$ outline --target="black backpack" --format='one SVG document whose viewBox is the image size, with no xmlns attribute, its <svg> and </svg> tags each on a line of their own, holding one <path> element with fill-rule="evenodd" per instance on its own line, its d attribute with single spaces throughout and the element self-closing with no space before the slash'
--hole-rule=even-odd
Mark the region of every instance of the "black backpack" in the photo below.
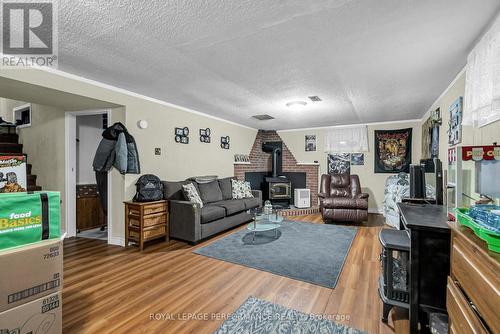
<svg viewBox="0 0 500 334">
<path fill-rule="evenodd" d="M 136 194 L 134 197 L 134 201 L 139 202 L 146 202 L 162 200 L 163 198 L 163 185 L 161 181 L 157 176 L 150 174 L 146 174 L 141 176 L 136 183 Z"/>
</svg>

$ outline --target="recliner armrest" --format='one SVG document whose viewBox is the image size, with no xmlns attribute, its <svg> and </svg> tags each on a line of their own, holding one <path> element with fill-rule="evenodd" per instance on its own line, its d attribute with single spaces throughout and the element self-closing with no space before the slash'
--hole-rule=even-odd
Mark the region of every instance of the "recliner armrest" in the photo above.
<svg viewBox="0 0 500 334">
<path fill-rule="evenodd" d="M 355 196 L 357 197 L 354 198 L 361 199 L 367 199 L 369 198 L 369 194 L 365 193 L 361 193 Z"/>
</svg>

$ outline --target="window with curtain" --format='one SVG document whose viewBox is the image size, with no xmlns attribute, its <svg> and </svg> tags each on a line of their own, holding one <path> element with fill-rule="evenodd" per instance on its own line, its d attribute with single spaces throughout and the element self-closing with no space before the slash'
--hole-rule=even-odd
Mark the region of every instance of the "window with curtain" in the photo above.
<svg viewBox="0 0 500 334">
<path fill-rule="evenodd" d="M 493 24 L 479 41 L 468 56 L 467 62 L 463 120 L 462 124 L 477 127 L 483 126 L 495 121 L 500 120 L 500 17 L 499 15 Z"/>
<path fill-rule="evenodd" d="M 325 137 L 325 152 L 332 153 L 359 153 L 368 151 L 368 139 L 367 126 L 334 128 L 326 132 Z"/>
</svg>

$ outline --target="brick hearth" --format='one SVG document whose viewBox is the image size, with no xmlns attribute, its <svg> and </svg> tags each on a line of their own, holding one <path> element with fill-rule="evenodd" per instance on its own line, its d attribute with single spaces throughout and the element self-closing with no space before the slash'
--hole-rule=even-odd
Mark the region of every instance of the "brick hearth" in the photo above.
<svg viewBox="0 0 500 334">
<path fill-rule="evenodd" d="M 271 154 L 262 151 L 262 143 L 268 141 L 283 141 L 276 131 L 259 130 L 250 153 L 250 164 L 234 164 L 234 176 L 241 180 L 245 180 L 245 172 L 268 172 L 272 171 L 272 159 Z M 297 161 L 284 142 L 283 143 L 283 150 L 282 154 L 283 162 L 282 168 L 284 172 L 302 172 L 306 173 L 306 187 L 311 190 L 311 203 L 313 207 L 318 205 L 318 199 L 317 195 L 318 191 L 319 165 L 306 165 L 298 164 Z"/>
</svg>

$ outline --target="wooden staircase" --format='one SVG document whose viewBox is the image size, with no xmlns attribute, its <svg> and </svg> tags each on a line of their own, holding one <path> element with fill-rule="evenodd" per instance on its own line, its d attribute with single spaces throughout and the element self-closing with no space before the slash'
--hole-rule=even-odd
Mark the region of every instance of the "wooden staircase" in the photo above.
<svg viewBox="0 0 500 334">
<path fill-rule="evenodd" d="M 18 143 L 19 138 L 17 134 L 0 134 L 0 155 L 14 155 L 23 154 L 23 145 Z M 39 191 L 43 189 L 36 184 L 37 176 L 32 174 L 32 165 L 27 163 L 27 191 Z"/>
</svg>

